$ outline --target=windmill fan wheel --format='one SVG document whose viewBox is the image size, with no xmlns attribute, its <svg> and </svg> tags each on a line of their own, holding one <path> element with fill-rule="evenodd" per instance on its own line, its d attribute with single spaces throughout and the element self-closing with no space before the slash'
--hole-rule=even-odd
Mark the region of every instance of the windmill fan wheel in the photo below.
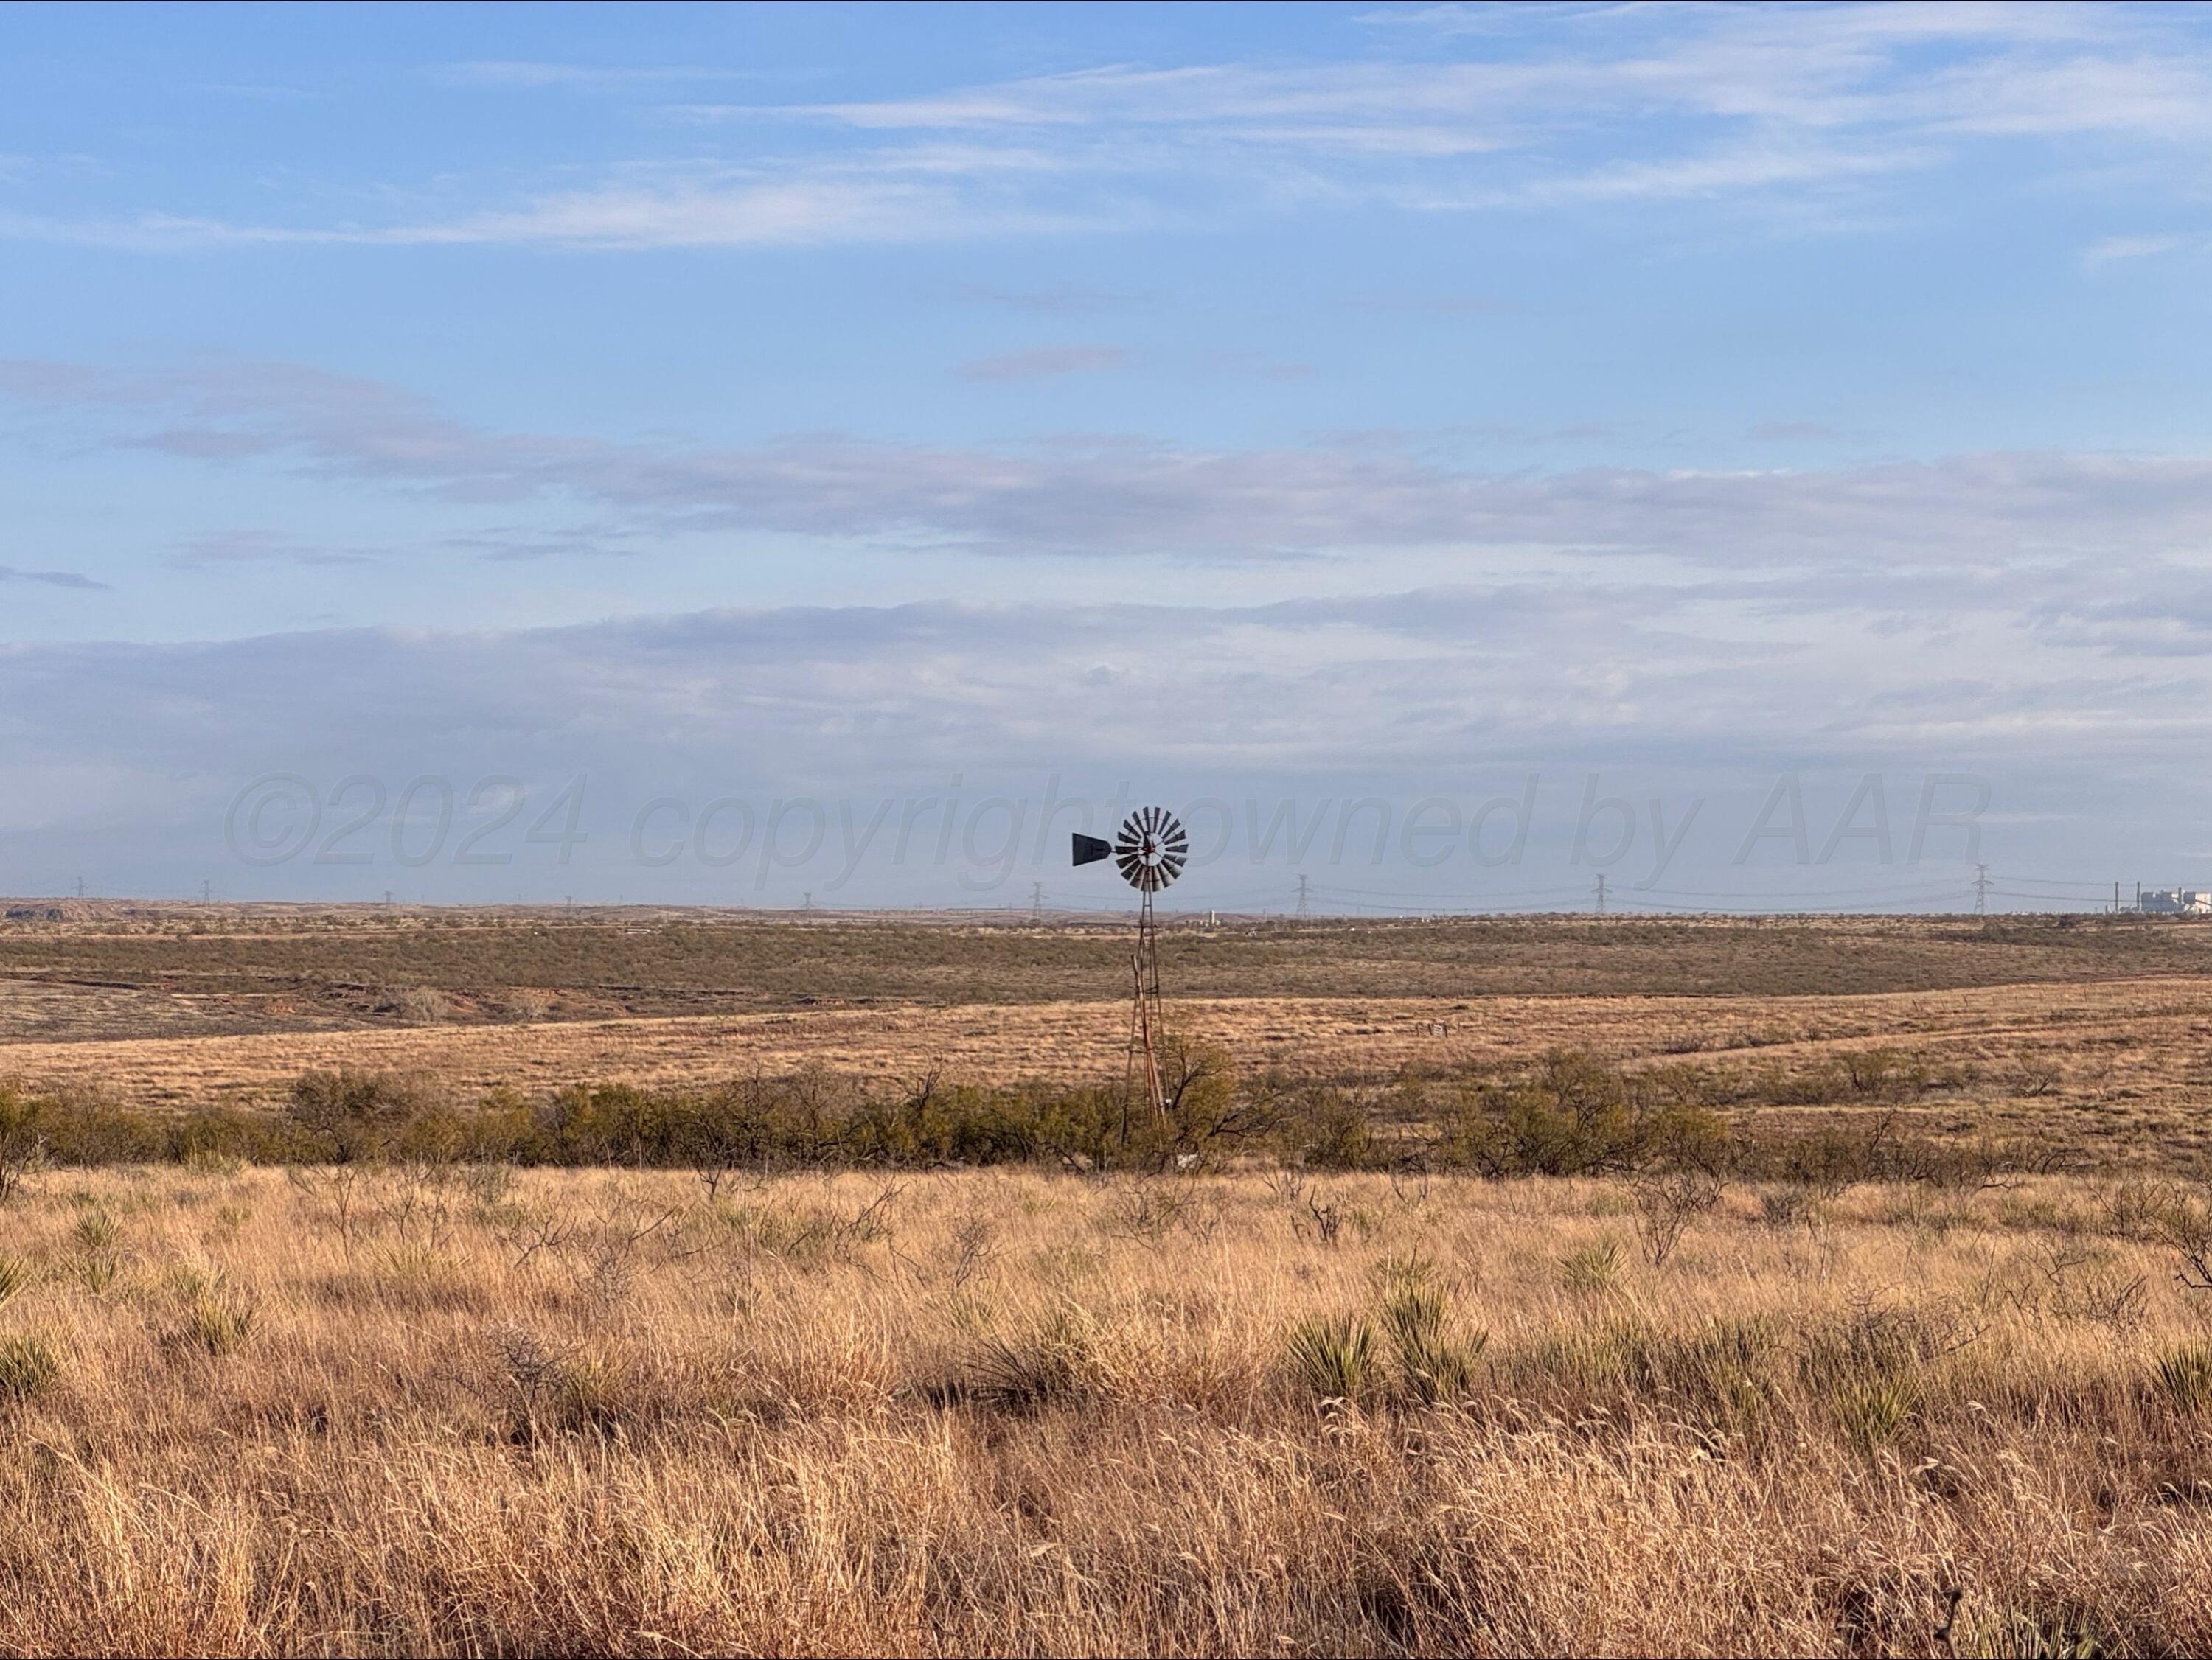
<svg viewBox="0 0 2212 1660">
<path fill-rule="evenodd" d="M 1142 893 L 1152 894 L 1165 888 L 1181 875 L 1188 861 L 1188 845 L 1186 833 L 1176 816 L 1163 808 L 1149 807 L 1133 811 L 1122 825 L 1114 844 L 1114 858 L 1125 880 Z"/>
</svg>

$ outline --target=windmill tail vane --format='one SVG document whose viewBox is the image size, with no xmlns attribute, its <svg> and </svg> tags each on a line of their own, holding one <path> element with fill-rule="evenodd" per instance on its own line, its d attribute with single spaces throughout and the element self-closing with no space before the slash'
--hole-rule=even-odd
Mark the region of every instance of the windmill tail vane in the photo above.
<svg viewBox="0 0 2212 1660">
<path fill-rule="evenodd" d="M 1141 1060 L 1147 1094 L 1156 1115 L 1164 1115 L 1165 1105 L 1158 1074 L 1155 1040 L 1164 1021 L 1153 897 L 1182 875 L 1188 858 L 1188 839 L 1177 818 L 1164 808 L 1139 808 L 1127 818 L 1111 842 L 1077 832 L 1072 839 L 1072 861 L 1076 867 L 1112 859 L 1125 881 L 1140 894 L 1137 942 L 1132 962 L 1133 982 L 1128 1080 L 1133 1084 Z"/>
</svg>

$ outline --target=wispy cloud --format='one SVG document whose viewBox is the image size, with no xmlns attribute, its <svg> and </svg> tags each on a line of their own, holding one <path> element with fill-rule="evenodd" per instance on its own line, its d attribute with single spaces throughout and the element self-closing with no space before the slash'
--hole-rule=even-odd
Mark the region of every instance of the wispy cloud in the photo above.
<svg viewBox="0 0 2212 1660">
<path fill-rule="evenodd" d="M 238 530 L 187 537 L 172 547 L 167 562 L 179 569 L 216 569 L 249 565 L 283 564 L 310 568 L 326 568 L 367 564 L 379 557 L 378 551 L 356 548 L 335 548 L 281 533 L 258 530 Z M 188 445 L 182 452 L 193 453 Z"/>
<path fill-rule="evenodd" d="M 1127 354 L 1120 348 L 1103 346 L 1074 345 L 1032 348 L 981 358 L 959 366 L 958 373 L 966 379 L 989 382 L 1017 382 L 1116 369 L 1126 364 Z"/>
<path fill-rule="evenodd" d="M 1075 315 L 1124 310 L 1140 304 L 1146 296 L 1127 291 L 1101 288 L 1082 284 L 1061 283 L 1031 288 L 1012 288 L 979 283 L 967 283 L 955 291 L 964 299 L 1013 311 L 1048 315 Z"/>
<path fill-rule="evenodd" d="M 246 221 L 167 205 L 106 217 L 21 209 L 0 216 L 0 235 L 151 251 L 263 244 L 507 245 L 578 249 L 760 248 L 1093 233 L 1356 206 L 1421 213 L 1602 211 L 1704 198 L 1760 205 L 1790 223 L 1861 224 L 1896 179 L 1941 168 L 1983 145 L 2008 144 L 2045 173 L 2053 138 L 2118 148 L 2143 165 L 2200 169 L 2212 144 L 2212 53 L 2185 14 L 2109 7 L 1725 7 L 1437 15 L 1388 39 L 1427 42 L 1419 54 L 1305 63 L 1114 64 L 885 100 L 714 103 L 672 96 L 750 74 L 720 65 L 599 65 L 514 59 L 443 65 L 434 75 L 456 91 L 586 90 L 631 98 L 702 138 L 682 156 L 646 154 L 515 197 L 479 186 L 466 204 L 360 222 Z M 462 204 L 471 185 L 461 177 L 441 183 L 440 197 Z"/>
<path fill-rule="evenodd" d="M 1583 559 L 1660 556 L 1692 569 L 1815 569 L 1854 573 L 1870 584 L 1914 566 L 2025 570 L 2094 556 L 2118 569 L 2212 542 L 2212 457 L 2002 451 L 1835 469 L 1469 470 L 1425 459 L 1386 438 L 1275 449 L 1208 449 L 1132 438 L 1065 438 L 994 450 L 817 435 L 748 446 L 697 445 L 487 429 L 457 421 L 425 400 L 386 385 L 284 364 L 234 362 L 180 370 L 123 372 L 46 360 L 0 361 L 0 397 L 84 417 L 112 443 L 222 465 L 280 465 L 467 503 L 577 503 L 627 532 L 710 530 L 792 533 L 872 545 L 1074 557 L 1184 554 L 1219 560 L 1359 555 L 1382 550 L 1462 549 L 1470 559 L 1518 557 L 1537 549 Z"/>
<path fill-rule="evenodd" d="M 81 591 L 107 591 L 111 585 L 79 573 L 51 570 L 23 570 L 0 564 L 0 583 L 29 583 Z"/>
<path fill-rule="evenodd" d="M 716 82 L 770 78 L 753 70 L 702 64 L 613 65 L 533 60 L 505 59 L 457 62 L 435 65 L 428 71 L 434 81 L 451 86 L 514 88 L 526 90 L 566 89 L 595 92 L 636 92 Z"/>
<path fill-rule="evenodd" d="M 2093 268 L 2133 260 L 2152 257 L 2178 251 L 2192 245 L 2191 239 L 2173 235 L 2149 234 L 2108 237 L 2094 243 L 2082 253 L 2083 264 Z"/>
</svg>

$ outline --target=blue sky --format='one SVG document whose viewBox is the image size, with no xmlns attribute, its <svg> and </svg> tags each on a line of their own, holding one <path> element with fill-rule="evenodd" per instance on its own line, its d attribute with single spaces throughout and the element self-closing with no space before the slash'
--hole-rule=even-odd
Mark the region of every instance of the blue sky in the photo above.
<svg viewBox="0 0 2212 1660">
<path fill-rule="evenodd" d="M 1601 869 L 1655 909 L 1715 893 L 1937 903 L 1978 859 L 2055 899 L 2111 878 L 2212 881 L 2202 772 L 2212 539 L 2212 12 L 2181 8 L 1449 6 L 8 9 L 0 35 L 0 890 L 360 896 L 933 902 L 1093 899 L 1038 837 L 1048 790 L 1317 812 L 1388 803 L 1382 857 L 1361 826 L 1307 863 L 1350 906 L 1581 894 Z M 838 803 L 963 799 L 946 857 L 837 857 Z M 1407 815 L 1431 797 L 1464 822 L 1538 779 L 1529 840 L 1510 865 L 1406 834 Z M 314 830 L 299 857 L 240 851 L 240 792 L 275 772 L 307 781 Z M 1279 904 L 1298 862 L 1255 858 L 1249 832 L 1177 897 Z M 668 826 L 733 799 L 762 821 L 748 856 L 658 857 Z M 1689 832 L 1667 860 L 1590 835 L 1594 803 L 1615 801 Z M 1000 797 L 1025 812 L 1018 864 L 961 852 L 977 803 Z M 1905 857 L 1928 783 L 1987 809 Z M 566 856 L 522 833 L 577 779 L 587 802 Z M 501 813 L 514 779 L 506 863 L 455 863 L 452 844 Z M 811 821 L 764 843 L 776 802 L 806 800 L 830 827 L 805 860 Z M 1885 861 L 1865 778 L 1897 821 Z M 1869 815 L 1821 857 L 1850 803 Z"/>
</svg>

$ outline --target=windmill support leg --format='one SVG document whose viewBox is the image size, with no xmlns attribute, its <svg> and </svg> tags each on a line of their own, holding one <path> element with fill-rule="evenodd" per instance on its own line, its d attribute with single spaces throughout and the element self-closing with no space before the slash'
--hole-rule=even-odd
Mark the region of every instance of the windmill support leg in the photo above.
<svg viewBox="0 0 2212 1660">
<path fill-rule="evenodd" d="M 1138 945 L 1133 957 L 1133 996 L 1128 1081 L 1132 1092 L 1135 1088 L 1138 1056 L 1142 1055 L 1142 1077 L 1147 1100 L 1156 1118 L 1165 1117 L 1164 1098 L 1159 1075 L 1155 1037 L 1161 1016 L 1156 930 L 1151 894 L 1145 894 L 1139 910 Z"/>
</svg>

